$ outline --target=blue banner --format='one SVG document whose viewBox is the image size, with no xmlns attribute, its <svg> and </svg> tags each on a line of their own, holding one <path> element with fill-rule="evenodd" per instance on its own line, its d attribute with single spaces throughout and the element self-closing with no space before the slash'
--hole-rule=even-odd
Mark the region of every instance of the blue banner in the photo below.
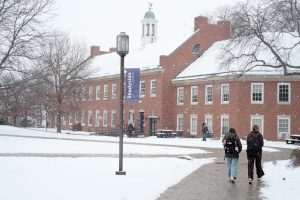
<svg viewBox="0 0 300 200">
<path fill-rule="evenodd" d="M 126 86 L 125 100 L 129 102 L 138 102 L 139 100 L 139 95 L 140 77 L 140 69 L 138 68 L 126 68 L 125 84 Z"/>
</svg>

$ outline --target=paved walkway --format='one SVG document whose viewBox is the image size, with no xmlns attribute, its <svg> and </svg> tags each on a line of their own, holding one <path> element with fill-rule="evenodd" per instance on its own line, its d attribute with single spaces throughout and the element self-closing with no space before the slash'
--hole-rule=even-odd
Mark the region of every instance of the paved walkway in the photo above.
<svg viewBox="0 0 300 200">
<path fill-rule="evenodd" d="M 259 189 L 264 186 L 264 182 L 259 182 L 255 181 L 252 185 L 248 185 L 246 151 L 241 152 L 238 167 L 238 176 L 235 184 L 233 184 L 227 180 L 227 167 L 225 163 L 223 149 L 219 149 L 205 148 L 201 147 L 201 149 L 212 152 L 208 154 L 204 154 L 192 155 L 196 158 L 209 158 L 213 157 L 216 158 L 215 162 L 210 164 L 205 165 L 199 168 L 188 176 L 186 177 L 177 184 L 169 188 L 163 193 L 160 196 L 157 200 L 230 200 L 234 199 L 241 200 L 259 200 L 264 198 L 259 196 Z M 20 153 L 0 153 L 0 156 L 39 157 L 116 157 L 116 154 L 66 154 Z M 280 152 L 263 152 L 263 162 L 289 159 L 292 151 L 291 149 L 280 149 Z M 118 142 L 84 139 L 59 138 L 51 137 L 24 136 L 0 134 L 0 136 L 23 137 L 43 139 L 56 139 L 91 142 L 105 142 L 116 143 Z M 196 147 L 156 144 L 150 144 L 125 142 L 129 144 L 163 146 L 169 146 L 191 148 L 196 148 Z M 124 155 L 124 157 L 143 157 L 143 155 Z M 165 156 L 165 157 L 172 156 L 168 155 L 156 155 L 160 157 Z M 157 157 L 154 155 L 148 156 L 146 155 L 145 157 Z M 266 175 L 269 172 L 265 171 Z"/>
<path fill-rule="evenodd" d="M 233 184 L 227 180 L 227 167 L 224 160 L 224 153 L 222 149 L 212 149 L 200 148 L 214 153 L 201 155 L 197 158 L 206 157 L 215 157 L 217 158 L 215 162 L 201 167 L 175 185 L 166 190 L 157 200 L 230 200 L 234 199 L 239 200 L 259 200 L 264 198 L 259 196 L 259 189 L 264 186 L 264 182 L 257 182 L 256 179 L 252 185 L 248 185 L 246 152 L 244 150 L 240 155 L 238 170 L 238 176 L 236 182 Z M 280 152 L 263 152 L 263 162 L 289 159 L 292 151 L 288 149 L 280 149 Z M 269 172 L 265 171 L 266 175 Z"/>
</svg>

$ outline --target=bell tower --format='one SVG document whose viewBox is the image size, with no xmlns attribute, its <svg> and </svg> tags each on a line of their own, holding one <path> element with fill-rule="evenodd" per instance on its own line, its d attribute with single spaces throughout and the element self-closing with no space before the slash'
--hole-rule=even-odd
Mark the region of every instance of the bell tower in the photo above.
<svg viewBox="0 0 300 200">
<path fill-rule="evenodd" d="M 153 3 L 149 3 L 149 10 L 146 12 L 142 21 L 142 36 L 141 45 L 144 45 L 156 42 L 157 38 L 157 26 L 158 22 L 155 17 L 154 12 L 153 14 L 152 7 Z"/>
</svg>

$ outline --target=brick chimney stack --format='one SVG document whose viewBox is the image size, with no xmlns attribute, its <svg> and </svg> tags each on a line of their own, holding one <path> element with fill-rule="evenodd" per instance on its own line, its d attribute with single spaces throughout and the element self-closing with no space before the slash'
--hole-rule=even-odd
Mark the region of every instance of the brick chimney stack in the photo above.
<svg viewBox="0 0 300 200">
<path fill-rule="evenodd" d="M 194 20 L 194 31 L 196 31 L 201 28 L 208 25 L 208 18 L 203 16 L 197 16 L 199 17 L 195 17 Z"/>
</svg>

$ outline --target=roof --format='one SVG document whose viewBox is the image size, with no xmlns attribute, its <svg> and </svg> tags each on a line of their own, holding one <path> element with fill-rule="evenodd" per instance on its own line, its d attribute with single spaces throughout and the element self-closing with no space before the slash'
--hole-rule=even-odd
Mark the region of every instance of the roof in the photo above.
<svg viewBox="0 0 300 200">
<path fill-rule="evenodd" d="M 150 10 L 146 12 L 144 16 L 144 19 L 155 19 L 155 17 L 154 13 Z"/>
<path fill-rule="evenodd" d="M 202 56 L 201 56 L 177 76 L 173 81 L 185 80 L 189 79 L 200 78 L 205 78 L 213 76 L 222 76 L 239 74 L 242 72 L 241 67 L 245 66 L 249 61 L 245 59 L 241 59 L 237 61 L 230 63 L 230 65 L 225 67 L 223 63 L 224 59 L 223 58 L 228 54 L 225 54 L 223 49 L 229 44 L 230 40 L 225 40 L 214 43 L 210 48 L 206 50 Z M 260 66 L 252 69 L 245 74 L 266 75 L 278 75 L 283 74 L 282 68 L 278 69 L 271 68 L 266 66 Z M 276 64 L 277 62 L 275 58 L 271 53 L 269 49 L 263 46 L 262 46 L 258 54 L 256 55 L 258 59 L 263 59 L 269 63 Z M 290 55 L 286 62 L 296 65 L 300 66 L 300 46 L 298 46 L 292 50 Z M 280 45 L 287 47 L 292 45 L 292 38 L 288 35 L 284 35 L 280 40 Z M 236 45 L 233 53 L 237 55 L 244 53 L 250 52 L 252 47 L 246 47 L 242 45 L 238 48 Z M 294 71 L 300 72 L 300 69 L 295 69 Z M 254 67 L 249 65 L 248 67 Z"/>
<path fill-rule="evenodd" d="M 142 72 L 142 70 L 146 70 L 153 69 L 161 67 L 160 64 L 160 55 L 169 55 L 184 42 L 187 38 L 192 35 L 181 35 L 180 37 L 172 38 L 170 37 L 164 40 L 160 40 L 154 43 L 149 44 L 142 46 L 134 47 L 130 47 L 129 53 L 125 57 L 124 64 L 126 68 L 140 68 Z M 88 78 L 95 78 L 105 76 L 117 75 L 120 74 L 120 56 L 115 52 L 94 57 L 91 63 L 91 68 L 94 73 Z"/>
</svg>

